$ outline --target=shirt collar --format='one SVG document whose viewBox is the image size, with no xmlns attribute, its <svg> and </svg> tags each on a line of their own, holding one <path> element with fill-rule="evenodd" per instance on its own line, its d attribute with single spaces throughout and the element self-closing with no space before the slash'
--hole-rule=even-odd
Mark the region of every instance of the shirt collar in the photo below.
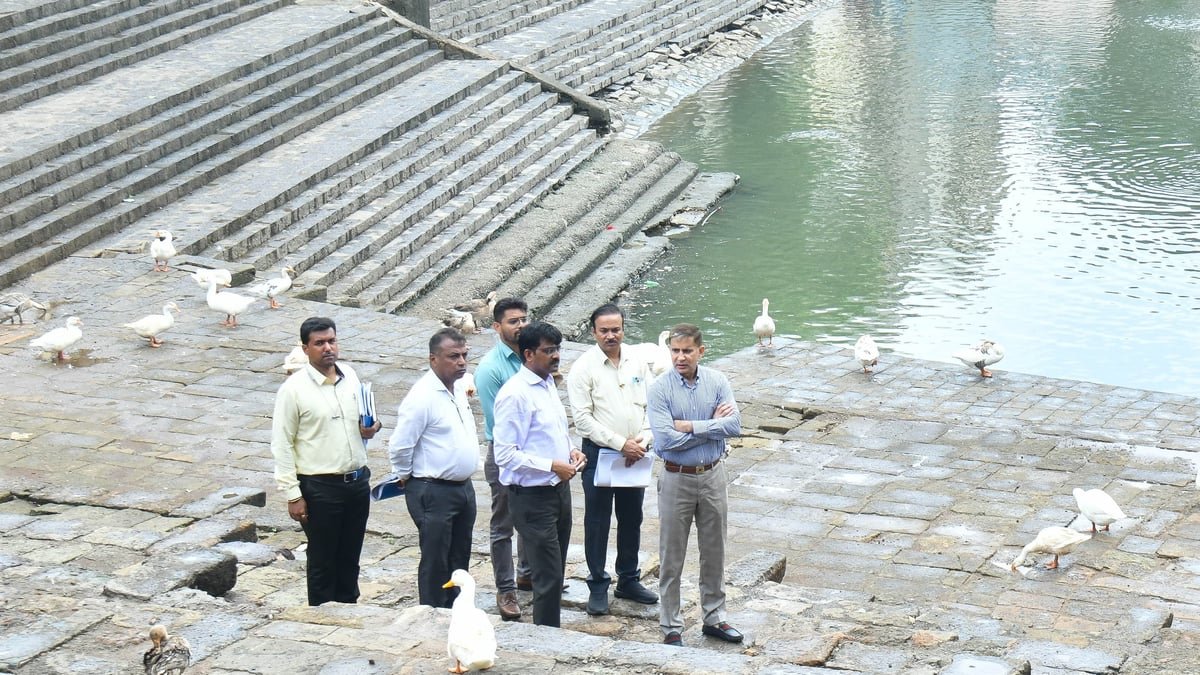
<svg viewBox="0 0 1200 675">
<path fill-rule="evenodd" d="M 516 375 L 522 381 L 529 385 L 540 384 L 546 384 L 548 387 L 553 388 L 553 374 L 543 379 L 531 370 L 523 365 Z"/>
<path fill-rule="evenodd" d="M 340 368 L 335 365 L 336 376 L 332 382 L 322 373 L 310 364 L 305 365 L 305 370 L 316 385 L 330 384 L 335 385 L 344 378 L 344 374 Z"/>
</svg>

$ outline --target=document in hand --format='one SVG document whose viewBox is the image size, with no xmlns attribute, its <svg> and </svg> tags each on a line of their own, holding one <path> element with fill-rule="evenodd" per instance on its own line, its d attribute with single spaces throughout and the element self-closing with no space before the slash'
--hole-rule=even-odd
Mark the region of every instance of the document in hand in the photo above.
<svg viewBox="0 0 1200 675">
<path fill-rule="evenodd" d="M 358 394 L 358 401 L 360 413 L 360 421 L 364 427 L 370 427 L 374 425 L 375 419 L 375 401 L 372 389 L 371 383 L 367 382 L 360 382 L 360 388 Z"/>
<path fill-rule="evenodd" d="M 402 495 L 406 492 L 401 484 L 399 476 L 392 473 L 387 476 L 379 483 L 371 488 L 370 495 L 372 501 L 378 501 Z"/>
<path fill-rule="evenodd" d="M 652 454 L 647 454 L 631 466 L 626 467 L 625 458 L 619 451 L 606 448 L 601 448 L 598 456 L 596 470 L 594 477 L 594 485 L 601 487 L 648 487 L 650 484 L 653 462 Z"/>
</svg>

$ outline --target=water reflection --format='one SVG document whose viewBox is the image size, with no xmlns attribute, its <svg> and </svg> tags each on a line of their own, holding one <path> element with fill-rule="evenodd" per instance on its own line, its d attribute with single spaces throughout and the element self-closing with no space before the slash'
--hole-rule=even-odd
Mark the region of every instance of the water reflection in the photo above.
<svg viewBox="0 0 1200 675">
<path fill-rule="evenodd" d="M 955 3 L 846 0 L 821 12 L 807 25 L 690 100 L 648 134 L 708 169 L 738 171 L 744 182 L 707 226 L 677 241 L 677 252 L 650 276 L 660 286 L 634 293 L 631 338 L 650 340 L 662 326 L 686 319 L 703 325 L 717 354 L 748 346 L 761 298 L 769 296 L 780 334 L 849 345 L 863 332 L 872 332 L 885 349 L 946 362 L 953 350 L 987 335 L 1006 344 L 1008 369 L 1187 393 L 1200 393 L 1200 357 L 1188 347 L 1200 324 L 1196 293 L 1200 203 L 1200 118 L 1192 113 L 1200 87 L 1200 6 L 1112 0 L 1081 4 L 1031 0 Z"/>
</svg>

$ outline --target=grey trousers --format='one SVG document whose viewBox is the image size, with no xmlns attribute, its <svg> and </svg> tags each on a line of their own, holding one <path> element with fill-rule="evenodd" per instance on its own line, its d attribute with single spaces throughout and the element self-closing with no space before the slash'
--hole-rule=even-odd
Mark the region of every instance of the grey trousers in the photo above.
<svg viewBox="0 0 1200 675">
<path fill-rule="evenodd" d="M 530 573 L 522 539 L 517 535 L 517 565 L 514 575 L 513 554 L 514 527 L 509 505 L 509 488 L 499 483 L 499 471 L 495 459 L 493 442 L 489 441 L 484 469 L 485 477 L 491 493 L 490 547 L 494 578 L 497 591 L 502 593 L 516 591 L 515 576 L 529 577 Z"/>
<path fill-rule="evenodd" d="M 727 526 L 727 478 L 725 462 L 709 471 L 694 475 L 661 471 L 657 481 L 660 528 L 660 627 L 664 635 L 673 632 L 683 632 L 683 619 L 680 607 L 680 583 L 693 519 L 696 525 L 700 563 L 699 589 L 704 625 L 715 625 L 725 620 L 725 594 L 724 563 Z"/>
</svg>

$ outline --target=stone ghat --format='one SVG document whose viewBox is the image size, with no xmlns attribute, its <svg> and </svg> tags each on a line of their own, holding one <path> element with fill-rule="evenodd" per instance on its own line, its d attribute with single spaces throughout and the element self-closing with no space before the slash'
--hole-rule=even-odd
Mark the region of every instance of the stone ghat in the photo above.
<svg viewBox="0 0 1200 675">
<path fill-rule="evenodd" d="M 502 649 L 494 672 L 933 673 L 1197 673 L 1196 636 L 1200 604 L 1193 577 L 1200 561 L 1200 523 L 1190 451 L 1176 446 L 1197 417 L 1196 399 L 998 372 L 985 382 L 965 368 L 886 355 L 873 378 L 859 371 L 847 348 L 781 340 L 774 349 L 749 348 L 713 363 L 732 375 L 748 432 L 730 450 L 729 619 L 749 636 L 742 647 L 716 643 L 699 635 L 694 550 L 685 574 L 686 649 L 661 646 L 654 609 L 615 600 L 611 617 L 586 616 L 581 551 L 572 547 L 563 630 L 495 622 Z M 387 427 L 394 407 L 427 363 L 425 343 L 436 322 L 290 299 L 281 310 L 248 312 L 237 329 L 224 329 L 184 272 L 152 273 L 148 260 L 73 258 L 28 280 L 31 292 L 66 298 L 48 324 L 0 326 L 0 361 L 9 376 L 0 406 L 0 664 L 11 673 L 137 673 L 149 625 L 161 621 L 193 643 L 197 673 L 436 672 L 444 668 L 447 612 L 415 607 L 416 533 L 401 503 L 374 506 L 363 561 L 361 606 L 304 608 L 303 539 L 272 488 L 268 419 L 283 360 L 302 317 L 330 312 L 338 322 L 345 356 L 376 387 Z M 1061 569 L 1008 568 L 1020 548 L 1048 524 L 1084 529 L 1070 493 L 1075 486 L 1105 488 L 1131 516 L 1064 557 Z M 26 341 L 68 315 L 83 317 L 85 334 L 68 367 L 32 359 Z M 162 348 L 153 350 L 119 326 L 172 299 L 184 310 Z M 485 524 L 477 520 L 471 570 L 479 584 L 477 604 L 494 614 Z M 643 538 L 645 582 L 656 586 L 657 509 L 651 489 Z M 371 467 L 379 476 L 388 469 L 379 443 L 371 449 Z M 493 339 L 487 334 L 471 337 L 473 359 L 482 355 Z M 582 537 L 582 498 L 576 486 L 574 542 Z M 570 343 L 563 360 L 567 366 L 586 346 Z M 487 487 L 476 481 L 480 510 L 486 513 Z"/>
</svg>

